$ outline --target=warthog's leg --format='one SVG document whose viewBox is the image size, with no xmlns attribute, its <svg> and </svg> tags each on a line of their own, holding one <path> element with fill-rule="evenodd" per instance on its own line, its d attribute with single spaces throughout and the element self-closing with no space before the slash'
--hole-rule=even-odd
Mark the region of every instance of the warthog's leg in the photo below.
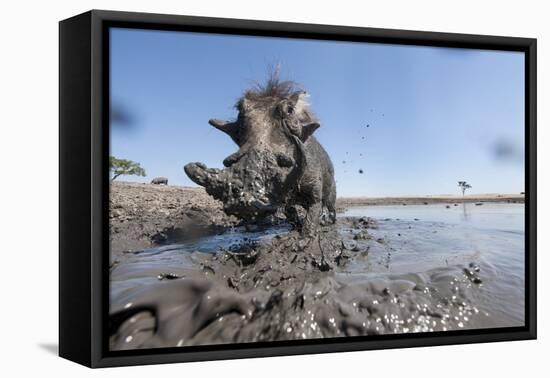
<svg viewBox="0 0 550 378">
<path fill-rule="evenodd" d="M 320 218 L 322 211 L 322 203 L 320 201 L 312 203 L 307 209 L 307 213 L 302 228 L 302 235 L 308 237 L 313 237 L 318 233 L 320 224 Z"/>
<path fill-rule="evenodd" d="M 292 226 L 295 229 L 301 230 L 302 224 L 301 222 L 299 213 L 295 205 L 287 205 L 285 208 L 284 213 L 287 219 L 287 220 Z"/>
<path fill-rule="evenodd" d="M 336 223 L 336 211 L 334 203 L 328 203 L 327 206 L 328 211 L 329 215 L 329 219 L 333 224 Z"/>
</svg>

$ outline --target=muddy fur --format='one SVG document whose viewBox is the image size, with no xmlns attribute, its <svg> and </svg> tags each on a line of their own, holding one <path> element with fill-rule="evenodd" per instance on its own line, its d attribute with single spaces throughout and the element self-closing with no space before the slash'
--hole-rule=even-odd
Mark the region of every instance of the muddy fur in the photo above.
<svg viewBox="0 0 550 378">
<path fill-rule="evenodd" d="M 284 209 L 285 214 L 294 227 L 304 235 L 315 236 L 322 221 L 322 214 L 326 212 L 325 221 L 335 222 L 336 189 L 333 166 L 329 156 L 312 134 L 320 125 L 307 103 L 307 94 L 290 81 L 279 81 L 277 77 L 271 77 L 264 86 L 248 89 L 237 103 L 238 116 L 235 121 L 210 120 L 211 125 L 229 135 L 239 147 L 238 151 L 224 159 L 224 170 L 208 168 L 203 163 L 190 163 L 185 166 L 185 172 L 194 182 L 204 187 L 210 195 L 223 202 L 225 212 L 248 221 L 261 219 L 274 214 L 280 209 Z M 306 212 L 301 217 L 299 206 Z"/>
</svg>

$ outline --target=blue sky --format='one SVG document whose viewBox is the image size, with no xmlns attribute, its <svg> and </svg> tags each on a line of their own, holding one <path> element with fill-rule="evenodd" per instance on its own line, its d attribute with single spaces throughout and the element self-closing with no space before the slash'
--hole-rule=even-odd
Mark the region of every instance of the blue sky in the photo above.
<svg viewBox="0 0 550 378">
<path fill-rule="evenodd" d="M 147 172 L 147 177 L 121 177 L 122 180 L 146 182 L 157 176 L 169 177 L 170 184 L 195 186 L 185 175 L 183 167 L 187 162 L 201 161 L 212 167 L 222 167 L 222 160 L 237 149 L 230 138 L 208 125 L 208 118 L 236 118 L 233 106 L 243 91 L 255 81 L 264 81 L 270 65 L 280 64 L 282 78 L 297 81 L 310 95 L 310 104 L 322 124 L 315 134 L 335 163 L 338 196 L 386 196 L 460 193 L 456 181 L 465 180 L 472 184 L 471 193 L 518 193 L 524 190 L 524 57 L 523 53 L 476 50 L 257 37 L 231 36 L 116 28 L 111 31 L 111 105 L 124 116 L 111 120 L 111 155 L 140 162 Z"/>
</svg>

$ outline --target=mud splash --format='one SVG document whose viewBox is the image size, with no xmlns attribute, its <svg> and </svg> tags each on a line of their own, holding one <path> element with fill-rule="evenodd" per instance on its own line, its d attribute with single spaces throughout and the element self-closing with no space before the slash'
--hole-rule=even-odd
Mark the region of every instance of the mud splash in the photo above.
<svg viewBox="0 0 550 378">
<path fill-rule="evenodd" d="M 485 326 L 489 314 L 475 306 L 475 294 L 483 284 L 479 266 L 474 262 L 451 265 L 418 273 L 391 274 L 368 268 L 373 262 L 391 258 L 392 246 L 386 239 L 374 237 L 378 224 L 370 218 L 339 218 L 339 226 L 323 227 L 318 237 L 303 240 L 297 233 L 281 229 L 275 235 L 257 234 L 250 238 L 236 238 L 214 253 L 182 251 L 182 246 L 169 246 L 136 252 L 128 256 L 111 272 L 110 346 L 113 350 L 319 338 L 415 332 L 444 331 Z M 174 267 L 166 272 L 166 266 Z"/>
</svg>

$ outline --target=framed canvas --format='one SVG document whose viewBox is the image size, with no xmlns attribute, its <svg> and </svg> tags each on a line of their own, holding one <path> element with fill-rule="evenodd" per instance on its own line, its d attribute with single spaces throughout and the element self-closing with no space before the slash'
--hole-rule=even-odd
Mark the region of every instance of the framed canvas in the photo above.
<svg viewBox="0 0 550 378">
<path fill-rule="evenodd" d="M 60 22 L 60 186 L 59 355 L 90 367 L 98 367 L 532 339 L 536 337 L 536 39 L 103 11 L 94 10 Z"/>
</svg>

